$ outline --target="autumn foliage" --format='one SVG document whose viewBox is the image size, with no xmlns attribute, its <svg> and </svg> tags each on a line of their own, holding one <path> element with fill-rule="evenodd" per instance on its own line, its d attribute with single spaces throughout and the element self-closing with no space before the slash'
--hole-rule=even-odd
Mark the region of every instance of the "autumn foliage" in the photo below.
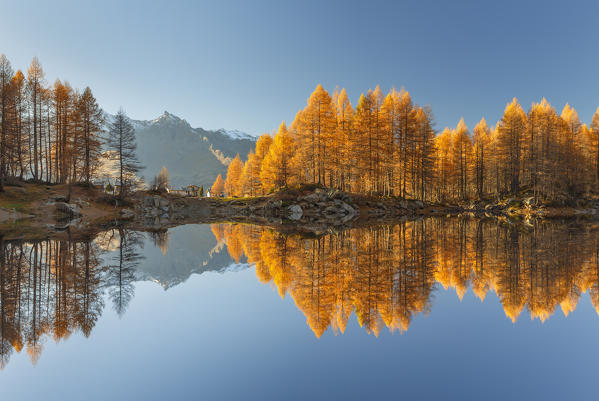
<svg viewBox="0 0 599 401">
<path fill-rule="evenodd" d="M 319 236 L 308 236 L 282 233 L 266 227 L 237 224 L 216 224 L 211 227 L 218 241 L 224 242 L 231 257 L 236 261 L 244 260 L 253 265 L 258 281 L 274 286 L 281 297 L 291 296 L 314 334 L 319 337 L 330 328 L 336 333 L 343 333 L 352 313 L 367 332 L 378 335 L 382 329 L 407 331 L 416 315 L 429 313 L 434 305 L 435 294 L 442 289 L 452 289 L 461 300 L 470 288 L 481 301 L 494 292 L 503 308 L 506 318 L 514 322 L 528 310 L 531 318 L 544 321 L 560 309 L 566 316 L 576 308 L 585 292 L 599 314 L 599 265 L 596 253 L 598 243 L 596 230 L 589 226 L 570 227 L 565 239 L 563 225 L 550 221 L 534 221 L 532 230 L 524 230 L 489 219 L 431 218 L 386 225 L 356 228 L 338 233 Z M 549 267 L 540 260 L 552 261 Z"/>
<path fill-rule="evenodd" d="M 431 108 L 415 104 L 407 91 L 394 89 L 385 95 L 378 86 L 359 97 L 356 107 L 352 106 L 345 89 L 330 94 L 319 84 L 288 128 L 284 122 L 273 135 L 263 134 L 244 164 L 238 157 L 230 165 L 225 188 L 227 194 L 237 196 L 257 196 L 291 185 L 313 183 L 350 192 L 442 202 L 492 199 L 496 197 L 526 193 L 538 200 L 563 200 L 593 192 L 599 183 L 599 108 L 589 126 L 582 124 L 575 110 L 567 104 L 560 115 L 545 99 L 531 105 L 527 113 L 515 98 L 507 105 L 500 121 L 491 127 L 484 118 L 470 131 L 462 118 L 455 128 L 445 128 L 439 133 L 435 131 Z"/>
<path fill-rule="evenodd" d="M 91 183 L 100 163 L 101 135 L 105 116 L 88 86 L 82 91 L 72 88 L 69 83 L 58 79 L 52 84 L 46 83 L 44 71 L 38 59 L 34 58 L 26 71 L 14 70 L 9 60 L 2 54 L 0 58 L 0 191 L 5 180 L 10 177 L 25 178 L 54 183 L 77 182 Z"/>
</svg>

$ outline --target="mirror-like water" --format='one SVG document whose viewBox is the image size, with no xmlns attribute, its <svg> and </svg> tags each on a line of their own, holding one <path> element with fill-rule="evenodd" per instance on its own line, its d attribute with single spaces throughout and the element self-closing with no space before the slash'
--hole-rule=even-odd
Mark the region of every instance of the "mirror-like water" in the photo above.
<svg viewBox="0 0 599 401">
<path fill-rule="evenodd" d="M 422 220 L 315 235 L 281 233 L 266 227 L 227 224 L 181 226 L 165 232 L 143 233 L 114 229 L 92 238 L 72 240 L 0 241 L 0 382 L 7 400 L 102 399 L 278 399 L 383 398 L 503 399 L 574 397 L 592 392 L 599 348 L 595 342 L 599 333 L 599 225 L 549 221 L 528 225 L 497 221 L 455 218 Z"/>
</svg>

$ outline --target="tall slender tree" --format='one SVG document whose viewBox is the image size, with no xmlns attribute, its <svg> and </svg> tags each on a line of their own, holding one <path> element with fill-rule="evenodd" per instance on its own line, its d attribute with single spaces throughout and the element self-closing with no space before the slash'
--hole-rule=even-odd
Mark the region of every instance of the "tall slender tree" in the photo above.
<svg viewBox="0 0 599 401">
<path fill-rule="evenodd" d="M 9 108 L 11 107 L 13 94 L 13 83 L 12 79 L 14 74 L 10 62 L 4 54 L 0 54 L 0 59 L 0 191 L 4 191 L 4 183 L 7 173 L 7 143 L 9 135 L 9 127 L 12 128 L 10 121 L 10 113 Z"/>
<path fill-rule="evenodd" d="M 103 113 L 89 87 L 86 87 L 82 94 L 77 100 L 76 108 L 80 118 L 81 128 L 81 137 L 83 144 L 83 176 L 86 184 L 90 184 L 95 167 L 96 168 L 100 152 L 101 141 L 100 140 L 100 134 L 104 120 Z"/>
<path fill-rule="evenodd" d="M 120 109 L 109 124 L 108 136 L 106 142 L 108 146 L 112 151 L 112 158 L 117 161 L 119 172 L 119 198 L 124 198 L 133 184 L 136 180 L 136 173 L 140 171 L 143 167 L 139 163 L 136 153 L 136 148 L 135 129 L 123 109 Z"/>
</svg>

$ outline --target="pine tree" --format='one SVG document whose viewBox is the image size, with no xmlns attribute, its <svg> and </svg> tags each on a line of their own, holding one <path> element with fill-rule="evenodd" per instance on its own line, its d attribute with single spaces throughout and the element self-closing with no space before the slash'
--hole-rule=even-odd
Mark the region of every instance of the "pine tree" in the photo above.
<svg viewBox="0 0 599 401">
<path fill-rule="evenodd" d="M 109 125 L 108 137 L 106 142 L 108 146 L 113 152 L 113 159 L 117 160 L 119 169 L 119 182 L 120 186 L 118 198 L 124 198 L 136 180 L 135 174 L 143 168 L 138 161 L 136 154 L 136 148 L 135 131 L 129 119 L 122 108 L 120 109 L 115 116 L 113 121 Z"/>
</svg>

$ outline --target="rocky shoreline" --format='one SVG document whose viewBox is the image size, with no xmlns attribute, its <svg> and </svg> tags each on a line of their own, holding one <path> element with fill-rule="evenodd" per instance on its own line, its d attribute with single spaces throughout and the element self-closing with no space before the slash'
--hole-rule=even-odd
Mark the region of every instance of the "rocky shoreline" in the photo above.
<svg viewBox="0 0 599 401">
<path fill-rule="evenodd" d="M 153 229 L 193 223 L 207 223 L 221 221 L 229 221 L 278 226 L 298 226 L 320 228 L 328 227 L 337 228 L 379 223 L 392 220 L 438 216 L 500 217 L 514 219 L 569 218 L 599 218 L 599 201 L 586 201 L 574 207 L 554 207 L 535 203 L 533 198 L 517 199 L 513 198 L 492 202 L 482 202 L 458 205 L 429 204 L 416 200 L 403 200 L 395 198 L 374 198 L 321 188 L 308 190 L 284 192 L 268 196 L 251 198 L 194 198 L 176 197 L 163 194 L 144 194 L 136 203 L 134 208 L 121 211 L 121 215 L 124 219 L 133 221 L 133 225 Z"/>
<path fill-rule="evenodd" d="M 45 237 L 56 236 L 65 232 L 69 235 L 86 235 L 116 226 L 125 226 L 135 230 L 146 231 L 163 230 L 180 225 L 191 224 L 232 222 L 271 226 L 283 231 L 297 231 L 320 232 L 362 226 L 390 223 L 400 220 L 430 217 L 451 217 L 464 216 L 476 218 L 499 218 L 514 221 L 557 218 L 594 220 L 599 218 L 599 200 L 579 200 L 573 205 L 560 207 L 536 203 L 533 198 L 509 198 L 501 200 L 453 205 L 425 203 L 417 200 L 405 200 L 389 197 L 371 197 L 318 187 L 292 189 L 265 196 L 244 198 L 221 198 L 183 197 L 165 193 L 137 192 L 124 204 L 114 198 L 102 201 L 103 193 L 95 189 L 80 189 L 70 203 L 62 194 L 64 187 L 27 186 L 23 189 L 14 189 L 12 196 L 26 201 L 20 211 L 0 206 L 0 235 L 8 238 Z M 38 191 L 34 202 L 29 199 Z"/>
</svg>

